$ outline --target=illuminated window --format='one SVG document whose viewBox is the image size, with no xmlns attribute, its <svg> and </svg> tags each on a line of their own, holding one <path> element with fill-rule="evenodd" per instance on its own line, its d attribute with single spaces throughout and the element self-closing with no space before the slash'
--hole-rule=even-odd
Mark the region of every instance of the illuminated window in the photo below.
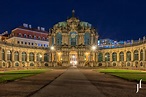
<svg viewBox="0 0 146 97">
<path fill-rule="evenodd" d="M 46 52 L 44 55 L 44 62 L 49 62 L 49 56 Z"/>
<path fill-rule="evenodd" d="M 134 60 L 138 60 L 139 59 L 138 56 L 139 58 L 138 50 L 135 50 L 134 53 Z"/>
<path fill-rule="evenodd" d="M 62 45 L 62 37 L 61 33 L 57 33 L 56 37 L 57 43 L 57 45 Z"/>
<path fill-rule="evenodd" d="M 98 55 L 98 62 L 102 62 L 103 60 L 103 55 L 104 54 L 100 53 Z"/>
<path fill-rule="evenodd" d="M 34 61 L 34 53 L 30 52 L 32 53 L 29 53 L 29 61 Z"/>
<path fill-rule="evenodd" d="M 117 53 L 113 52 L 115 53 L 112 53 L 112 61 L 117 61 Z"/>
<path fill-rule="evenodd" d="M 39 53 L 37 53 L 36 58 L 37 56 L 37 61 L 41 62 L 42 60 L 42 55 Z"/>
<path fill-rule="evenodd" d="M 22 61 L 27 61 L 27 57 L 26 52 L 22 52 Z"/>
<path fill-rule="evenodd" d="M 13 61 L 12 60 L 12 53 L 9 49 L 7 52 L 7 60 Z"/>
<path fill-rule="evenodd" d="M 119 60 L 122 61 L 124 61 L 124 53 L 122 52 L 120 52 L 119 56 Z"/>
<path fill-rule="evenodd" d="M 19 54 L 17 50 L 14 54 L 14 59 L 15 61 L 19 61 Z"/>
<path fill-rule="evenodd" d="M 110 55 L 111 54 L 107 53 L 105 55 L 105 61 L 110 61 Z"/>
<path fill-rule="evenodd" d="M 126 54 L 126 59 L 127 61 L 131 61 L 131 52 L 129 50 Z"/>
</svg>

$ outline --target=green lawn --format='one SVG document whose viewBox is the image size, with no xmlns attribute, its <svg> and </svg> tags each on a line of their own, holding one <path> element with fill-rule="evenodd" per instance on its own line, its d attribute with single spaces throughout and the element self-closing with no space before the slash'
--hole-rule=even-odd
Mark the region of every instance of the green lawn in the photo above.
<svg viewBox="0 0 146 97">
<path fill-rule="evenodd" d="M 31 69 L 33 70 L 24 70 L 12 71 L 0 72 L 0 83 L 6 82 L 13 81 L 17 79 L 19 79 L 30 76 L 42 73 L 47 71 L 47 69 L 33 69 L 35 70 Z"/>
<path fill-rule="evenodd" d="M 133 70 L 119 69 L 98 69 L 99 72 L 104 73 L 110 74 L 124 79 L 131 81 L 140 81 L 138 80 L 142 79 L 142 82 L 146 82 L 146 72 L 138 70 Z"/>
</svg>

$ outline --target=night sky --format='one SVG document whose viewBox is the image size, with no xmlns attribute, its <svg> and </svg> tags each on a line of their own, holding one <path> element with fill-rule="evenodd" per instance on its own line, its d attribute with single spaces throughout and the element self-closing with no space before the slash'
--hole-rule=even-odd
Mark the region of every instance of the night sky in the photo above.
<svg viewBox="0 0 146 97">
<path fill-rule="evenodd" d="M 108 38 L 116 40 L 128 40 L 141 38 L 146 35 L 146 0 L 51 0 L 0 0 L 0 33 L 1 33 L 7 30 L 10 33 L 11 30 L 17 27 L 23 25 L 21 24 L 25 23 L 33 25 L 31 26 L 37 28 L 37 26 L 40 26 L 45 27 L 46 31 L 47 30 L 53 26 L 55 24 L 59 22 L 64 21 L 69 17 L 71 16 L 72 9 L 74 9 L 76 13 L 75 12 L 75 16 L 79 18 L 81 21 L 85 21 L 91 23 L 98 31 L 100 37 L 98 38 Z"/>
</svg>

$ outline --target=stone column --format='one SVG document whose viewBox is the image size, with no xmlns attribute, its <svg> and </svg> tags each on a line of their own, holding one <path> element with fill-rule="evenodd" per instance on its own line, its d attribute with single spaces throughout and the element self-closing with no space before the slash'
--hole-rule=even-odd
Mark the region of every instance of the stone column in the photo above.
<svg viewBox="0 0 146 97">
<path fill-rule="evenodd" d="M 19 60 L 20 66 L 22 66 L 22 62 L 21 64 L 22 60 L 22 53 L 23 52 L 19 51 Z"/>
<path fill-rule="evenodd" d="M 110 52 L 110 62 L 112 62 L 112 52 Z"/>
<path fill-rule="evenodd" d="M 69 42 L 69 38 L 67 34 L 65 35 L 66 39 L 67 40 L 65 40 L 67 45 L 69 45 L 68 42 Z"/>
<path fill-rule="evenodd" d="M 93 34 L 91 34 L 91 45 L 93 45 Z"/>
<path fill-rule="evenodd" d="M 52 44 L 52 37 L 51 36 L 48 37 L 49 39 L 48 38 L 49 42 L 49 46 L 53 45 Z"/>
<path fill-rule="evenodd" d="M 132 50 L 131 55 L 131 61 L 134 61 L 134 52 Z"/>
<path fill-rule="evenodd" d="M 117 61 L 118 63 L 120 58 L 119 57 L 119 51 L 117 54 Z"/>
<path fill-rule="evenodd" d="M 145 59 L 146 56 L 146 53 L 144 48 L 143 50 L 143 61 L 146 61 L 146 57 Z"/>
<path fill-rule="evenodd" d="M 27 52 L 27 62 L 29 62 L 29 52 Z"/>
<path fill-rule="evenodd" d="M 37 53 L 35 51 L 34 53 L 34 62 L 38 61 L 37 60 L 37 55 L 36 57 Z"/>
<path fill-rule="evenodd" d="M 42 62 L 44 62 L 44 52 L 42 55 Z"/>
<path fill-rule="evenodd" d="M 95 43 L 97 46 L 98 42 L 97 44 L 98 40 L 98 36 L 95 36 Z"/>
<path fill-rule="evenodd" d="M 103 51 L 102 55 L 103 53 L 103 62 L 105 62 L 105 53 Z"/>
<path fill-rule="evenodd" d="M 124 51 L 124 59 L 125 63 L 127 60 L 126 55 L 126 51 Z"/>
<path fill-rule="evenodd" d="M 12 50 L 12 67 L 16 66 L 15 65 L 15 57 L 14 59 L 15 55 L 14 56 L 15 53 L 14 52 L 16 51 Z"/>
<path fill-rule="evenodd" d="M 20 50 L 19 55 L 19 62 L 23 61 L 22 60 L 22 52 Z"/>
<path fill-rule="evenodd" d="M 66 43 L 65 42 L 65 36 L 62 32 L 62 44 Z"/>
<path fill-rule="evenodd" d="M 7 63 L 7 50 L 5 50 L 5 60 Z"/>
<path fill-rule="evenodd" d="M 68 36 L 68 45 L 71 45 L 70 40 L 70 33 Z"/>
<path fill-rule="evenodd" d="M 53 38 L 54 36 L 54 45 L 57 44 L 56 41 L 56 35 L 54 33 Z"/>
<path fill-rule="evenodd" d="M 142 51 L 138 50 L 138 60 L 141 61 L 143 60 L 140 60 L 141 53 L 140 52 Z"/>
</svg>

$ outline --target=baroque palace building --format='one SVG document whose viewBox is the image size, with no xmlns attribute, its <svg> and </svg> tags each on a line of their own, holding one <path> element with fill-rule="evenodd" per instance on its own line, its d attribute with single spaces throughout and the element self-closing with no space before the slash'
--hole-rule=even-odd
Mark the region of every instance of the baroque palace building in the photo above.
<svg viewBox="0 0 146 97">
<path fill-rule="evenodd" d="M 146 41 L 145 37 L 137 42 L 136 43 L 134 42 L 131 44 L 126 45 L 126 44 L 121 47 L 104 49 L 105 48 L 99 48 L 97 44 L 98 40 L 98 32 L 93 28 L 91 24 L 87 22 L 81 21 L 77 18 L 74 15 L 74 10 L 72 13 L 72 17 L 66 20 L 67 21 L 60 22 L 54 25 L 49 31 L 45 31 L 44 29 L 41 30 L 40 28 L 36 30 L 32 29 L 30 25 L 29 26 L 25 25 L 25 27 L 19 27 L 11 31 L 13 32 L 8 36 L 10 37 L 5 40 L 6 41 L 2 40 L 0 42 L 0 68 L 16 68 L 20 67 L 25 68 L 31 67 L 33 68 L 40 67 L 61 66 L 71 66 L 69 65 L 78 66 L 86 66 L 95 67 L 99 66 L 108 67 L 128 67 L 145 68 L 146 66 Z"/>
</svg>

